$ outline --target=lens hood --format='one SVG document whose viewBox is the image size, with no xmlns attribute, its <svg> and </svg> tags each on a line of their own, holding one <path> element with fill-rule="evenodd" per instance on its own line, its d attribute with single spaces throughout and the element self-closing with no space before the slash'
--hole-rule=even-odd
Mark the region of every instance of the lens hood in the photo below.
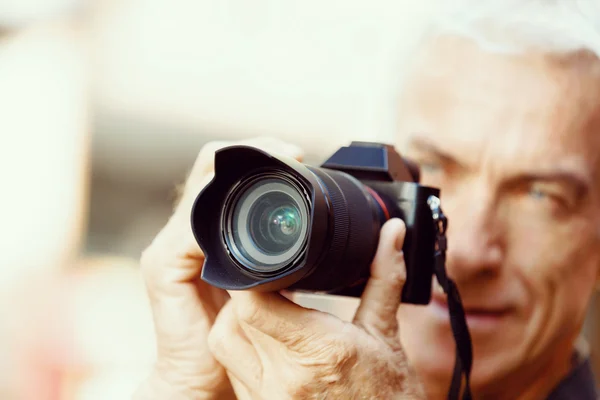
<svg viewBox="0 0 600 400">
<path fill-rule="evenodd" d="M 229 146 L 216 152 L 214 161 L 215 173 L 213 179 L 198 195 L 191 209 L 191 224 L 193 233 L 205 256 L 201 279 L 216 287 L 231 290 L 245 290 L 274 291 L 286 288 L 299 281 L 312 272 L 323 252 L 330 228 L 328 196 L 318 179 L 305 165 L 290 157 L 272 155 L 252 146 Z M 272 274 L 261 273 L 243 268 L 233 255 L 227 244 L 224 220 L 226 220 L 227 202 L 248 179 L 254 179 L 261 174 L 275 176 L 279 175 L 295 183 L 296 187 L 300 189 L 308 204 L 308 233 L 303 251 L 285 267 Z"/>
</svg>

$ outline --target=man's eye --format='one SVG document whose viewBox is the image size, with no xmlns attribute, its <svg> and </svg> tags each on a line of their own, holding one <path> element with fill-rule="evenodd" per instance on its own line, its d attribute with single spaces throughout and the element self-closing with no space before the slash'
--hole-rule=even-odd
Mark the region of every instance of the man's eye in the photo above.
<svg viewBox="0 0 600 400">
<path fill-rule="evenodd" d="M 427 173 L 427 172 L 432 173 L 439 172 L 441 168 L 441 167 L 440 163 L 427 161 L 421 161 L 423 162 L 419 162 L 419 166 L 422 172 Z"/>
<path fill-rule="evenodd" d="M 535 184 L 529 187 L 528 195 L 536 201 L 543 202 L 548 202 L 552 205 L 557 207 L 561 209 L 566 209 L 572 206 L 572 201 L 559 190 L 559 189 L 548 187 L 552 185 L 546 185 L 542 184 L 538 185 Z"/>
<path fill-rule="evenodd" d="M 550 196 L 550 194 L 543 190 L 538 188 L 532 187 L 529 191 L 529 195 L 535 199 L 540 200 L 548 199 Z"/>
</svg>

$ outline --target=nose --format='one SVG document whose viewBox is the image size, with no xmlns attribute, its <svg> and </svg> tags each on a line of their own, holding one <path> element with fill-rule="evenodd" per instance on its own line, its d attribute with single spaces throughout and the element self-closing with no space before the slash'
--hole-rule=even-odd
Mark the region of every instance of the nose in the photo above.
<svg viewBox="0 0 600 400">
<path fill-rule="evenodd" d="M 482 278 L 489 277 L 498 273 L 503 262 L 504 256 L 503 241 L 504 231 L 500 209 L 497 205 L 492 191 L 483 184 L 475 184 L 459 192 L 455 192 L 442 199 L 442 206 L 446 208 L 449 223 L 447 233 L 448 242 L 447 261 L 447 267 L 448 273 L 457 283 Z"/>
</svg>

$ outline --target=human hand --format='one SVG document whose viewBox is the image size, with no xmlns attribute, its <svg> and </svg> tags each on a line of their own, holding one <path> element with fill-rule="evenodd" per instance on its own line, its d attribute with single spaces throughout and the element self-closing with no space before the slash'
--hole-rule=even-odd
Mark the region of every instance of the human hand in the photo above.
<svg viewBox="0 0 600 400">
<path fill-rule="evenodd" d="M 300 307 L 278 293 L 261 293 L 249 291 L 230 291 L 231 299 L 220 312 L 209 335 L 209 347 L 216 360 L 226 368 L 239 398 L 260 399 L 419 399 L 424 398 L 423 390 L 413 370 L 410 366 L 400 343 L 397 314 L 406 273 L 402 247 L 405 235 L 405 225 L 400 219 L 394 219 L 387 222 L 382 228 L 377 252 L 371 267 L 371 274 L 353 321 L 345 322 L 327 313 Z"/>
<path fill-rule="evenodd" d="M 213 178 L 214 154 L 218 149 L 235 144 L 251 145 L 274 154 L 283 155 L 301 160 L 302 152 L 295 146 L 270 138 L 258 138 L 239 142 L 213 142 L 203 147 L 186 182 L 181 199 L 169 221 L 143 253 L 141 259 L 141 266 L 152 308 L 157 344 L 157 360 L 150 376 L 138 389 L 134 397 L 138 399 L 214 399 L 233 398 L 233 393 L 225 372 L 209 351 L 207 344 L 209 332 L 220 309 L 229 299 L 227 292 L 210 286 L 199 279 L 204 261 L 204 256 L 193 236 L 190 224 L 190 213 L 194 200 L 203 187 Z"/>
</svg>

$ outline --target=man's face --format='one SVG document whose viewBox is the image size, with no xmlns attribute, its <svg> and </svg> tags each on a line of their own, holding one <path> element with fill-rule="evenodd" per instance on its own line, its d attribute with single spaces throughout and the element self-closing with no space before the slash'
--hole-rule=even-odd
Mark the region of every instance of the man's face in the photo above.
<svg viewBox="0 0 600 400">
<path fill-rule="evenodd" d="M 467 40 L 447 38 L 430 44 L 420 57 L 403 92 L 400 113 L 400 134 L 410 139 L 406 154 L 420 164 L 423 184 L 441 188 L 442 207 L 449 218 L 447 269 L 460 289 L 474 346 L 473 386 L 490 389 L 491 383 L 503 384 L 503 378 L 529 380 L 528 373 L 541 365 L 566 369 L 572 341 L 579 332 L 589 297 L 596 283 L 600 261 L 599 233 L 600 229 L 600 112 L 600 79 L 587 67 L 566 65 L 539 55 L 513 56 L 485 53 Z M 410 358 L 421 373 L 447 379 L 454 362 L 454 347 L 443 296 L 436 295 L 428 307 L 402 306 L 399 314 L 402 339 Z"/>
</svg>

